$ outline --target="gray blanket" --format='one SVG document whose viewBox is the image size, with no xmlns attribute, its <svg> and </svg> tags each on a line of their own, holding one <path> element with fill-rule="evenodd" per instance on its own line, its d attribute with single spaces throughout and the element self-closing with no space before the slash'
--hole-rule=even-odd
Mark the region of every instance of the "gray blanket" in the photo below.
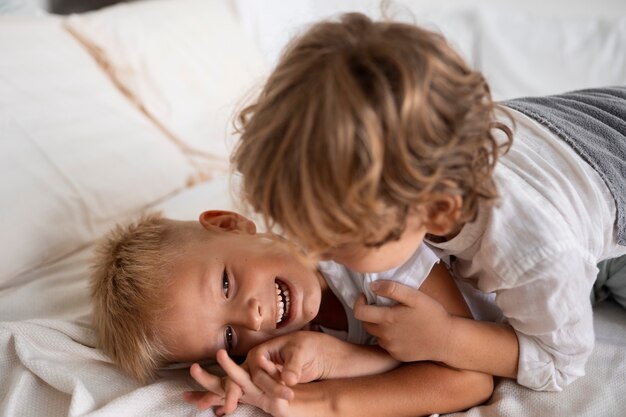
<svg viewBox="0 0 626 417">
<path fill-rule="evenodd" d="M 504 102 L 506 106 L 521 112 L 542 124 L 572 147 L 602 178 L 614 197 L 617 211 L 616 222 L 619 244 L 626 247 L 626 87 L 610 87 L 603 88 L 580 90 L 559 95 L 521 98 Z"/>
</svg>

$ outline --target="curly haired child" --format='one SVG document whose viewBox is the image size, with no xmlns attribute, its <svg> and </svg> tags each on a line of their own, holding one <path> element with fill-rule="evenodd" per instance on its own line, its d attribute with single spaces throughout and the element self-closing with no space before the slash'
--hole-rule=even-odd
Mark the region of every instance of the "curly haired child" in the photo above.
<svg viewBox="0 0 626 417">
<path fill-rule="evenodd" d="M 360 272 L 376 272 L 401 266 L 425 240 L 463 282 L 494 299 L 505 318 L 503 322 L 475 321 L 452 316 L 425 293 L 394 283 L 378 282 L 374 292 L 400 302 L 396 307 L 369 306 L 362 299 L 355 304 L 355 314 L 393 357 L 402 361 L 435 360 L 460 368 L 511 378 L 534 390 L 560 390 L 584 373 L 584 366 L 595 344 L 590 296 L 598 271 L 597 262 L 626 254 L 626 87 L 576 91 L 562 95 L 494 103 L 483 75 L 469 67 L 440 35 L 413 25 L 388 21 L 375 21 L 356 13 L 316 24 L 289 44 L 256 100 L 239 115 L 240 141 L 231 161 L 243 178 L 243 197 L 262 215 L 270 228 L 278 225 L 287 236 L 313 255 L 334 260 Z M 602 286 L 612 291 L 616 300 L 626 301 L 626 272 L 604 279 Z"/>
</svg>

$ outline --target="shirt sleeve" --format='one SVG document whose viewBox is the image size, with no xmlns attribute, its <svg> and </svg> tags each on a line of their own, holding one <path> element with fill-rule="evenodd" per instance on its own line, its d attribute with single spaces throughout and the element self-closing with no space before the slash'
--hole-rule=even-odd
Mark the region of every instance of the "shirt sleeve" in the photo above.
<svg viewBox="0 0 626 417">
<path fill-rule="evenodd" d="M 499 290 L 496 298 L 496 302 L 517 334 L 519 344 L 518 383 L 532 389 L 540 391 L 560 391 L 567 385 L 585 374 L 585 364 L 593 349 L 594 343 L 594 332 L 590 297 L 590 293 L 597 271 L 596 265 L 577 250 L 571 249 L 560 253 L 558 257 L 543 260 L 530 269 L 517 281 L 521 284 Z"/>
</svg>

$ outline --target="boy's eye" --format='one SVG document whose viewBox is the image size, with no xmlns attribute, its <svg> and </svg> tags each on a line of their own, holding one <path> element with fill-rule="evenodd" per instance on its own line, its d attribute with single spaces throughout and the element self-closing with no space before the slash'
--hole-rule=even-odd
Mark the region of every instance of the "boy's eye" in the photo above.
<svg viewBox="0 0 626 417">
<path fill-rule="evenodd" d="M 233 330 L 231 326 L 227 326 L 225 330 L 224 339 L 225 337 L 225 346 L 227 351 L 230 353 L 233 347 Z"/>
<path fill-rule="evenodd" d="M 227 271 L 225 270 L 223 271 L 222 282 L 222 287 L 224 295 L 228 298 L 229 294 L 230 283 Z"/>
</svg>

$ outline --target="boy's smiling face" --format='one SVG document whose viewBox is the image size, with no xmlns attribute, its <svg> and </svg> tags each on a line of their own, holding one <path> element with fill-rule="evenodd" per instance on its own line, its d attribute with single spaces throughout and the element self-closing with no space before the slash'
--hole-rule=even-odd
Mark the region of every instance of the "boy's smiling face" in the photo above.
<svg viewBox="0 0 626 417">
<path fill-rule="evenodd" d="M 296 256 L 286 242 L 273 239 L 255 233 L 254 223 L 232 212 L 206 212 L 201 215 L 200 222 L 208 230 L 206 238 L 185 245 L 181 248 L 184 252 L 173 264 L 173 280 L 166 293 L 169 308 L 165 311 L 160 330 L 172 361 L 195 361 L 214 357 L 218 349 L 225 348 L 232 355 L 244 355 L 253 347 L 273 337 L 301 329 L 317 315 L 321 300 L 321 292 L 326 283 L 316 270 Z"/>
</svg>

